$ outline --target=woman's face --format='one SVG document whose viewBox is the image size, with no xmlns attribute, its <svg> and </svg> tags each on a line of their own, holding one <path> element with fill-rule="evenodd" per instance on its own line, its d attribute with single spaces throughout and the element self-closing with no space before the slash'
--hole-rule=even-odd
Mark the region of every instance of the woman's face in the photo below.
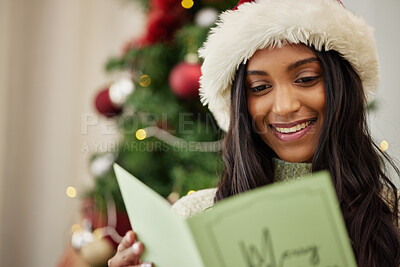
<svg viewBox="0 0 400 267">
<path fill-rule="evenodd" d="M 325 101 L 324 80 L 320 64 L 311 49 L 303 45 L 286 45 L 280 48 L 268 48 L 257 51 L 248 62 L 246 83 L 248 110 L 253 120 L 254 129 L 260 136 L 282 160 L 289 162 L 311 162 L 315 152 L 321 132 L 325 114 Z"/>
</svg>

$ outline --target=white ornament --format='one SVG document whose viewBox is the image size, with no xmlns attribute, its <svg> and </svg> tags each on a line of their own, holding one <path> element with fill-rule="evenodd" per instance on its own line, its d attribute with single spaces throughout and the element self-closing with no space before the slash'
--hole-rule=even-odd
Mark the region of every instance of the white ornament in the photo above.
<svg viewBox="0 0 400 267">
<path fill-rule="evenodd" d="M 209 7 L 201 9 L 197 12 L 194 18 L 195 23 L 200 26 L 205 27 L 209 27 L 213 25 L 216 20 L 218 16 L 218 12 L 215 8 Z"/>
<path fill-rule="evenodd" d="M 71 244 L 75 249 L 80 250 L 81 248 L 89 243 L 93 242 L 94 238 L 92 233 L 90 231 L 86 230 L 81 230 L 83 231 L 78 231 L 72 234 L 71 240 Z"/>
<path fill-rule="evenodd" d="M 131 78 L 123 77 L 121 78 L 120 78 L 111 85 L 109 89 L 109 94 L 111 101 L 114 106 L 118 108 L 123 106 L 125 103 L 129 95 L 133 93 L 135 88 L 133 82 Z"/>
<path fill-rule="evenodd" d="M 108 172 L 110 169 L 115 160 L 115 156 L 111 153 L 107 153 L 106 155 L 100 156 L 93 160 L 90 166 L 90 170 L 92 174 L 96 177 L 101 176 Z"/>
<path fill-rule="evenodd" d="M 81 248 L 89 243 L 93 242 L 94 238 L 93 234 L 91 230 L 91 222 L 86 219 L 85 218 L 82 222 L 83 229 L 77 231 L 73 233 L 71 239 L 71 243 L 72 247 L 78 250 L 82 249 Z"/>
</svg>

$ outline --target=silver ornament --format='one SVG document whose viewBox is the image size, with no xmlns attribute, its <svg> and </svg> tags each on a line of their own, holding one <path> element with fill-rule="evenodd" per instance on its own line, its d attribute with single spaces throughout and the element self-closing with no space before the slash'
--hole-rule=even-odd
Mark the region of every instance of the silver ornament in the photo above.
<svg viewBox="0 0 400 267">
<path fill-rule="evenodd" d="M 93 175 L 93 176 L 98 177 L 103 175 L 107 173 L 111 168 L 115 160 L 115 156 L 111 153 L 108 153 L 104 155 L 98 157 L 93 160 L 90 166 L 90 170 Z"/>
</svg>

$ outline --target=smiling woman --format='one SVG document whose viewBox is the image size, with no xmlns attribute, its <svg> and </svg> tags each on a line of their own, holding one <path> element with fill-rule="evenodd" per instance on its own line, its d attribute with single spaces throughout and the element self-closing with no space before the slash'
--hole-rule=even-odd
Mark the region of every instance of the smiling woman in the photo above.
<svg viewBox="0 0 400 267">
<path fill-rule="evenodd" d="M 215 195 L 216 202 L 237 194 L 277 181 L 295 178 L 307 172 L 307 168 L 316 171 L 326 169 L 330 171 L 348 231 L 359 266 L 399 266 L 398 196 L 396 188 L 385 173 L 384 160 L 398 170 L 387 155 L 380 152 L 377 146 L 372 140 L 366 122 L 366 92 L 360 77 L 348 61 L 336 51 L 318 51 L 313 47 L 300 44 L 286 44 L 280 47 L 268 47 L 256 51 L 246 64 L 240 64 L 234 78 L 231 90 L 230 113 L 230 122 L 225 142 L 224 156 L 225 168 Z M 185 199 L 175 206 L 187 206 L 190 201 Z M 283 173 L 292 177 L 282 177 L 282 169 L 287 169 Z"/>
<path fill-rule="evenodd" d="M 203 103 L 208 106 L 220 126 L 226 133 L 223 152 L 224 168 L 217 188 L 199 191 L 178 201 L 172 209 L 179 214 L 186 217 L 202 212 L 219 201 L 268 184 L 290 179 L 321 170 L 328 170 L 331 175 L 358 266 L 400 266 L 400 246 L 398 202 L 397 189 L 388 177 L 386 167 L 390 165 L 400 174 L 397 168 L 386 154 L 382 153 L 372 139 L 366 120 L 366 106 L 379 84 L 378 62 L 373 31 L 363 20 L 349 12 L 339 0 L 241 0 L 236 8 L 221 14 L 216 27 L 212 29 L 205 44 L 199 52 L 203 60 L 200 94 Z M 139 262 L 140 252 L 134 254 L 126 252 Z M 115 262 L 124 257 L 124 253 L 120 252 L 114 258 Z M 131 245 L 136 240 L 127 238 L 126 242 Z M 111 264 L 112 267 L 125 265 Z"/>
<path fill-rule="evenodd" d="M 255 123 L 255 130 L 261 138 L 277 155 L 281 159 L 288 162 L 311 162 L 321 133 L 325 111 L 325 100 L 324 81 L 320 64 L 317 58 L 311 49 L 303 45 L 286 45 L 280 48 L 258 50 L 249 61 L 247 67 L 247 78 L 246 82 L 247 92 L 247 101 L 249 113 Z"/>
</svg>

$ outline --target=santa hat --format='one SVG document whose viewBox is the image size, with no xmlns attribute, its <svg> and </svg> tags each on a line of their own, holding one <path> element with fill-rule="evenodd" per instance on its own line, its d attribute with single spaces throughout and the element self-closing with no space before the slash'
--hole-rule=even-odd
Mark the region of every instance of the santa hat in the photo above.
<svg viewBox="0 0 400 267">
<path fill-rule="evenodd" d="M 378 85 L 379 80 L 377 52 L 372 28 L 361 18 L 356 16 L 346 9 L 340 1 L 335 0 L 242 0 L 233 10 L 225 11 L 220 15 L 216 26 L 211 30 L 207 40 L 199 51 L 199 55 L 204 59 L 202 67 L 202 76 L 200 80 L 200 95 L 202 103 L 208 106 L 221 129 L 227 131 L 229 127 L 230 115 L 230 91 L 235 74 L 240 64 L 247 61 L 259 49 L 270 47 L 281 46 L 286 43 L 302 43 L 313 47 L 317 50 L 334 50 L 338 52 L 349 62 L 360 77 L 368 100 L 370 100 Z"/>
</svg>

